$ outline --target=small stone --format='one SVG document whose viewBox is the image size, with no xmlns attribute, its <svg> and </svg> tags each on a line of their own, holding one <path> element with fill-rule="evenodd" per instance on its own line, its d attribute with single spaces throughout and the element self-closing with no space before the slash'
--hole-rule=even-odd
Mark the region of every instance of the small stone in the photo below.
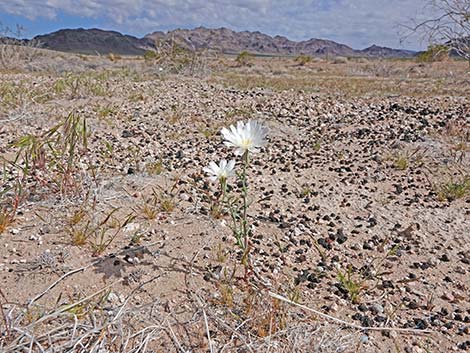
<svg viewBox="0 0 470 353">
<path fill-rule="evenodd" d="M 418 318 L 415 318 L 414 321 L 415 327 L 420 330 L 423 330 L 427 328 L 428 326 L 426 320 Z"/>
<path fill-rule="evenodd" d="M 322 246 L 324 248 L 328 250 L 331 250 L 332 247 L 330 243 L 324 238 L 320 238 L 318 241 L 318 244 Z"/>
<path fill-rule="evenodd" d="M 366 304 L 362 303 L 358 306 L 358 310 L 362 312 L 364 312 L 368 310 L 368 308 Z"/>
<path fill-rule="evenodd" d="M 449 292 L 447 292 L 441 297 L 444 299 L 448 301 L 453 302 L 455 299 L 453 295 Z"/>
<path fill-rule="evenodd" d="M 119 304 L 119 297 L 115 294 L 117 293 L 112 292 L 110 293 L 109 294 L 107 299 L 106 299 L 109 303 L 114 304 Z"/>
<path fill-rule="evenodd" d="M 383 306 L 377 303 L 375 304 L 373 304 L 370 309 L 371 309 L 371 311 L 375 314 L 380 314 L 384 312 L 384 310 Z"/>
<path fill-rule="evenodd" d="M 346 242 L 348 238 L 344 234 L 343 228 L 342 230 L 341 228 L 337 230 L 336 237 L 336 241 L 340 244 L 342 244 Z"/>
<path fill-rule="evenodd" d="M 127 233 L 132 233 L 138 231 L 140 228 L 140 224 L 138 223 L 130 223 L 124 227 L 123 231 Z"/>
<path fill-rule="evenodd" d="M 131 131 L 127 130 L 123 130 L 121 136 L 121 137 L 125 138 L 129 138 L 133 136 L 134 135 Z"/>
<path fill-rule="evenodd" d="M 188 201 L 190 198 L 190 196 L 188 194 L 184 193 L 183 193 L 179 195 L 179 198 L 184 201 Z"/>
<path fill-rule="evenodd" d="M 443 254 L 440 258 L 441 261 L 445 262 L 449 262 L 450 260 L 450 259 L 447 254 Z"/>
</svg>

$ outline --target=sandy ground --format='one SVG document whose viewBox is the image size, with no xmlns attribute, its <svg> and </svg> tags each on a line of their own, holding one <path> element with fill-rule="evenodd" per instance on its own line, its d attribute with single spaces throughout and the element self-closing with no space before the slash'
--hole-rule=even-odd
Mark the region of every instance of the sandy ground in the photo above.
<svg viewBox="0 0 470 353">
<path fill-rule="evenodd" d="M 313 62 L 300 68 L 289 59 L 258 59 L 249 67 L 237 67 L 231 58 L 212 59 L 190 74 L 136 60 L 109 60 L 58 54 L 51 62 L 50 52 L 21 70 L 3 70 L 0 82 L 0 154 L 5 163 L 0 196 L 3 214 L 8 214 L 17 199 L 19 207 L 1 235 L 0 262 L 2 319 L 0 351 L 95 352 L 460 352 L 470 351 L 470 106 L 468 98 L 470 77 L 465 63 L 420 64 L 408 61 Z M 212 160 L 237 157 L 222 143 L 221 128 L 248 118 L 258 120 L 269 128 L 268 145 L 252 157 L 248 173 L 250 198 L 249 221 L 252 226 L 252 274 L 245 275 L 241 263 L 242 251 L 235 246 L 227 213 L 216 209 L 218 189 L 201 170 Z M 68 152 L 63 125 L 54 134 L 50 131 L 72 113 L 87 124 L 87 144 L 78 141 L 72 157 Z M 25 176 L 26 148 L 13 144 L 25 135 L 36 136 L 38 143 L 47 139 L 47 131 L 53 138 L 40 149 L 29 149 L 30 168 Z M 272 298 L 269 293 L 278 293 L 292 303 Z M 232 193 L 240 192 L 240 185 L 232 181 Z M 295 303 L 317 310 L 320 314 L 298 307 Z M 345 321 L 338 324 L 323 314 Z"/>
</svg>

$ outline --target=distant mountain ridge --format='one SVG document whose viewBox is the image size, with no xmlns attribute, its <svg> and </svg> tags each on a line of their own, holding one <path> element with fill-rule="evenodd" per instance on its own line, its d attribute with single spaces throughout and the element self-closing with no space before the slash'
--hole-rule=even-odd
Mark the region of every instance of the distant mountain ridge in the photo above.
<svg viewBox="0 0 470 353">
<path fill-rule="evenodd" d="M 413 51 L 382 47 L 374 45 L 362 50 L 357 50 L 334 41 L 314 38 L 303 41 L 293 41 L 283 36 L 270 36 L 257 31 L 253 32 L 247 31 L 237 32 L 227 28 L 210 29 L 202 27 L 192 29 L 178 29 L 166 32 L 155 32 L 147 34 L 142 39 L 129 35 L 124 35 L 118 32 L 98 29 L 64 29 L 51 33 L 37 36 L 32 39 L 41 43 L 44 48 L 60 51 L 88 54 L 99 54 L 142 55 L 147 50 L 156 48 L 159 42 L 173 41 L 179 45 L 191 50 L 211 49 L 227 54 L 235 54 L 246 51 L 256 54 L 289 56 L 302 54 L 314 56 L 379 57 L 389 58 L 394 57 L 410 57 L 414 55 Z"/>
<path fill-rule="evenodd" d="M 33 40 L 37 41 L 43 48 L 66 52 L 71 52 L 85 54 L 107 54 L 112 53 L 122 55 L 141 55 L 145 52 L 146 40 L 128 35 L 124 35 L 118 32 L 98 29 L 86 29 L 80 28 L 78 29 L 63 29 L 49 34 L 36 36 Z"/>
</svg>

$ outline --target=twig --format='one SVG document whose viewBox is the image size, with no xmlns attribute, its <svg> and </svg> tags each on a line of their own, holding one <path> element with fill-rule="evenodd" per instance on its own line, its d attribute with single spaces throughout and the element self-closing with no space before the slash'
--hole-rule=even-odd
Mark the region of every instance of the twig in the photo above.
<svg viewBox="0 0 470 353">
<path fill-rule="evenodd" d="M 365 327 L 352 323 L 348 322 L 326 314 L 313 309 L 306 306 L 292 301 L 278 294 L 269 291 L 268 294 L 272 297 L 303 309 L 307 311 L 315 313 L 315 314 L 324 318 L 328 320 L 343 324 L 344 325 L 364 331 L 364 330 L 379 331 L 390 331 L 414 333 L 418 334 L 433 333 L 433 331 L 428 330 L 408 329 L 404 328 L 382 327 Z"/>
<path fill-rule="evenodd" d="M 7 318 L 3 310 L 3 304 L 0 300 L 0 308 L 3 320 L 4 320 L 5 327 L 7 336 L 10 336 L 10 331 Z M 5 303 L 8 303 L 8 301 L 6 297 L 0 287 L 0 295 L 5 301 Z"/>
<path fill-rule="evenodd" d="M 29 337 L 31 340 L 30 348 L 29 350 L 31 351 L 34 344 L 38 347 L 40 351 L 44 353 L 45 352 L 43 347 L 41 345 L 34 337 L 34 335 L 15 327 L 14 330 L 19 332 L 25 336 Z"/>
<path fill-rule="evenodd" d="M 124 308 L 135 293 L 143 287 L 148 284 L 161 277 L 161 275 L 156 275 L 158 276 L 155 276 L 149 280 L 141 284 L 131 291 L 131 292 L 127 297 L 124 302 L 115 316 L 111 321 L 111 323 L 112 323 L 116 322 L 119 317 L 122 313 L 124 309 Z"/>
<path fill-rule="evenodd" d="M 76 269 L 70 271 L 61 276 L 59 279 L 54 282 L 42 292 L 32 299 L 30 301 L 28 304 L 29 308 L 34 302 L 38 300 L 43 296 L 49 291 L 66 278 L 76 273 L 84 271 L 90 267 L 96 264 L 98 261 L 96 261 L 86 266 Z"/>
<path fill-rule="evenodd" d="M 252 353 L 254 353 L 254 352 L 250 345 L 242 335 L 238 332 L 237 333 L 237 329 L 234 329 L 229 325 L 215 315 L 214 314 L 214 319 L 220 323 L 225 329 L 229 330 L 243 342 L 248 350 Z"/>
<path fill-rule="evenodd" d="M 203 307 L 202 309 L 204 320 L 207 336 L 209 346 L 210 350 L 210 353 L 213 353 L 213 349 L 211 339 L 208 323 L 207 316 L 205 311 Z"/>
<path fill-rule="evenodd" d="M 38 320 L 28 325 L 26 328 L 30 328 L 37 324 L 49 319 L 56 317 L 58 315 L 63 312 L 67 311 L 76 306 L 91 299 L 92 298 L 106 290 L 123 281 L 122 277 L 121 279 L 118 280 L 103 288 L 96 292 L 74 303 L 65 306 L 49 314 L 42 317 Z"/>
<path fill-rule="evenodd" d="M 181 352 L 185 353 L 185 351 L 178 340 L 174 332 L 171 327 L 170 323 L 167 320 L 167 325 L 170 331 L 171 335 L 172 338 L 175 343 Z"/>
</svg>

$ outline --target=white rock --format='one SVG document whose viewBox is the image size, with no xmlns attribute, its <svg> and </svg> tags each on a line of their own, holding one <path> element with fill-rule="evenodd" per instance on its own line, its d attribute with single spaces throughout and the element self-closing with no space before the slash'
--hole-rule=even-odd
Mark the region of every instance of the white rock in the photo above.
<svg viewBox="0 0 470 353">
<path fill-rule="evenodd" d="M 132 233 L 138 231 L 140 228 L 140 224 L 138 223 L 130 223 L 124 227 L 123 231 L 127 233 Z"/>
<path fill-rule="evenodd" d="M 118 304 L 119 302 L 119 297 L 113 292 L 112 292 L 108 295 L 107 300 L 107 301 L 113 304 Z"/>
</svg>

